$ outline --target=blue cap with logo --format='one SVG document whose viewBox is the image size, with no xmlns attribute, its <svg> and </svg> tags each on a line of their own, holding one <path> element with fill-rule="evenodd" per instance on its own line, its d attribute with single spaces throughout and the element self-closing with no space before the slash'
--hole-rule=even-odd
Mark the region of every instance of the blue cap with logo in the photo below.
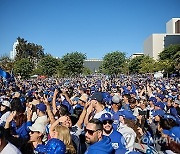
<svg viewBox="0 0 180 154">
<path fill-rule="evenodd" d="M 155 110 L 153 113 L 153 117 L 158 116 L 164 116 L 165 112 L 162 110 Z"/>
<path fill-rule="evenodd" d="M 157 102 L 153 104 L 158 107 L 160 107 L 163 111 L 165 107 L 165 104 L 161 102 Z"/>
<path fill-rule="evenodd" d="M 119 111 L 119 116 L 122 116 L 127 119 L 131 120 L 135 120 L 137 118 L 133 115 L 132 111 L 128 110 L 124 109 L 126 110 L 123 110 Z"/>
<path fill-rule="evenodd" d="M 157 99 L 154 97 L 150 97 L 149 100 L 149 101 L 153 101 L 151 102 L 155 103 L 157 102 Z"/>
<path fill-rule="evenodd" d="M 112 120 L 112 117 L 110 113 L 104 113 L 103 115 L 102 113 L 100 120 L 103 121 L 108 120 Z"/>
</svg>

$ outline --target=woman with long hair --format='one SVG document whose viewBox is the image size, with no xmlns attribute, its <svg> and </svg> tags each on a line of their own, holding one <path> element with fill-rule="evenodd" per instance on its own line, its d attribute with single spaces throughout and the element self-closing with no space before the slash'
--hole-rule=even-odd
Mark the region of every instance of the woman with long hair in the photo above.
<svg viewBox="0 0 180 154">
<path fill-rule="evenodd" d="M 51 127 L 50 132 L 50 134 L 51 138 L 55 138 L 59 139 L 64 142 L 64 143 L 66 146 L 66 154 L 76 154 L 76 151 L 73 145 L 72 139 L 71 136 L 69 129 L 70 128 L 64 127 L 66 126 L 56 125 L 53 130 Z"/>
<path fill-rule="evenodd" d="M 127 110 L 122 110 L 124 111 L 120 111 L 120 118 L 119 116 L 120 125 L 119 125 L 117 130 L 122 134 L 125 139 L 126 143 L 126 147 L 129 151 L 133 151 L 134 147 L 134 143 L 137 142 L 139 142 L 141 136 L 138 130 L 138 126 L 136 125 L 134 119 L 135 121 L 135 116 L 133 115 L 131 111 Z"/>
</svg>

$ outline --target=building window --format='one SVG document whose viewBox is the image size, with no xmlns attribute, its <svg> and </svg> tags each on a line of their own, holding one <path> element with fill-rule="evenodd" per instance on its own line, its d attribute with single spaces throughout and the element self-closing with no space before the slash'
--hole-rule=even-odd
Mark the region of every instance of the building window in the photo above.
<svg viewBox="0 0 180 154">
<path fill-rule="evenodd" d="M 175 33 L 180 33 L 180 20 L 179 20 L 175 22 Z"/>
</svg>

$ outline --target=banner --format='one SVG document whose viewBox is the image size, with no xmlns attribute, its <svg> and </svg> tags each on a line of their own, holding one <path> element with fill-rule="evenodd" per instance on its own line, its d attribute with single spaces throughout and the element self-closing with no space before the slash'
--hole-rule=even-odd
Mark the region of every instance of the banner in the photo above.
<svg viewBox="0 0 180 154">
<path fill-rule="evenodd" d="M 7 72 L 0 68 L 0 76 L 1 76 L 6 79 L 12 78 L 11 77 L 11 75 Z"/>
</svg>

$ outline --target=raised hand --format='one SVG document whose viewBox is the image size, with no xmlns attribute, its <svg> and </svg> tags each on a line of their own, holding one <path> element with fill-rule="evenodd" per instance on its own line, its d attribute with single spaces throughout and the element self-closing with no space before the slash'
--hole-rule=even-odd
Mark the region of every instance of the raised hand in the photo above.
<svg viewBox="0 0 180 154">
<path fill-rule="evenodd" d="M 6 121 L 9 122 L 11 122 L 14 118 L 16 114 L 16 111 L 12 111 L 8 117 Z"/>
</svg>

